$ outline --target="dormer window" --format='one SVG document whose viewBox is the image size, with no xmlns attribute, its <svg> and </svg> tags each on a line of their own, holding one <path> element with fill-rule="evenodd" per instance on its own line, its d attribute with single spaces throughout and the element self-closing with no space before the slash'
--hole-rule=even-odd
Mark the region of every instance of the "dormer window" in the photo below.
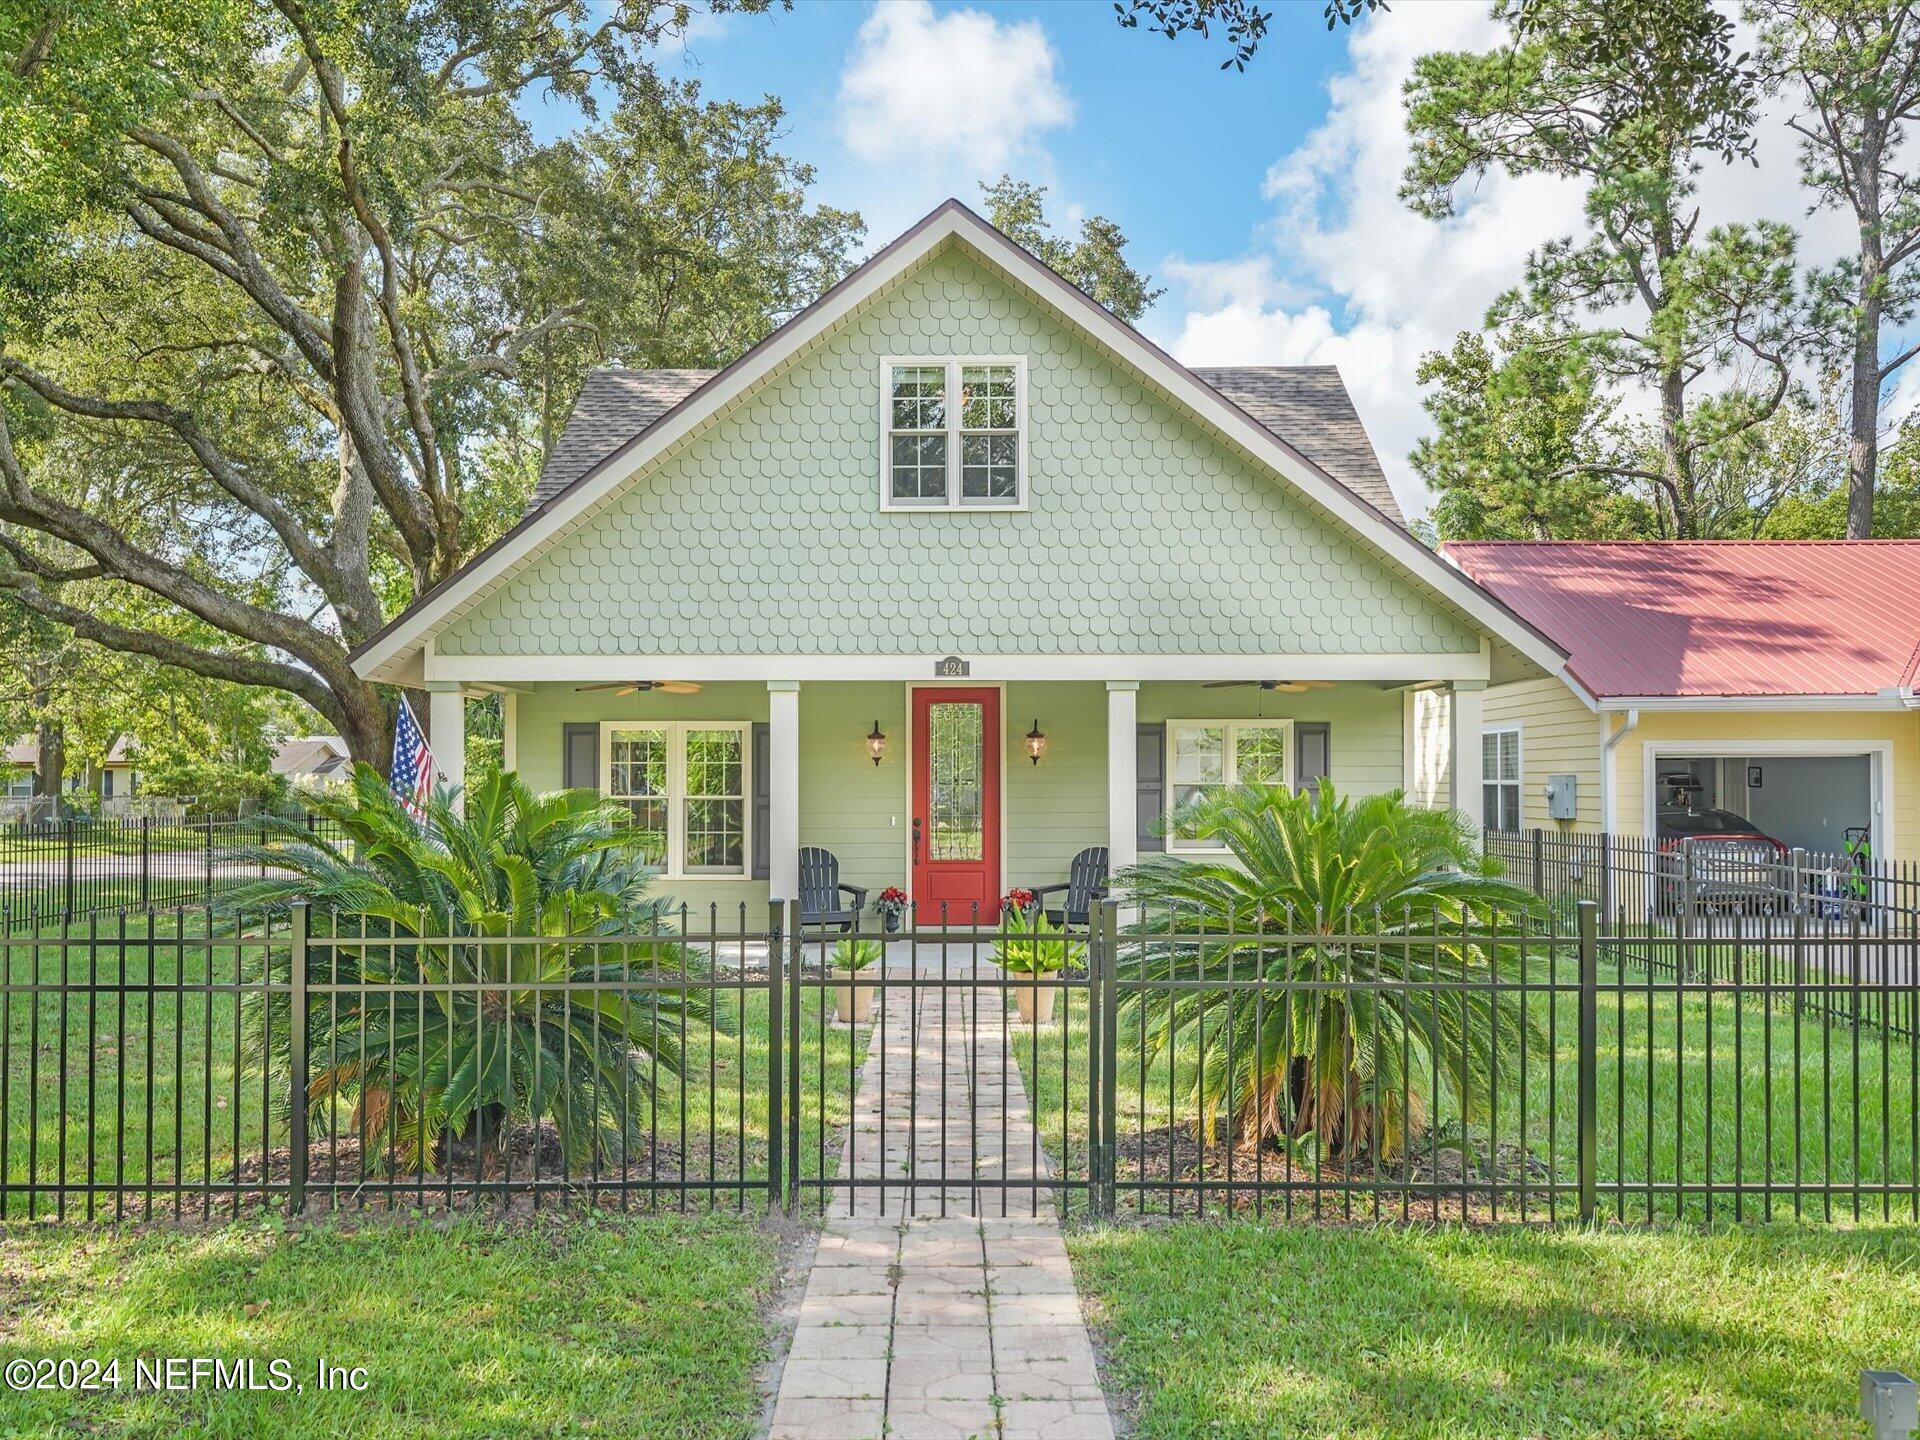
<svg viewBox="0 0 1920 1440">
<path fill-rule="evenodd" d="M 957 508 L 1019 509 L 1025 506 L 1024 463 L 1025 363 L 1016 357 L 888 359 L 882 366 L 885 422 L 883 501 L 884 509 Z"/>
</svg>

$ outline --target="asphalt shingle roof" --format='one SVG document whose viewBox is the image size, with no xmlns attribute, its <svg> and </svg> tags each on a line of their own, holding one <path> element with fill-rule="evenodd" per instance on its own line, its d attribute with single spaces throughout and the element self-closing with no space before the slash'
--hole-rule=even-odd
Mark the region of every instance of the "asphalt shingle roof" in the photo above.
<svg viewBox="0 0 1920 1440">
<path fill-rule="evenodd" d="M 1338 371 L 1332 366 L 1196 367 L 1192 373 L 1397 524 L 1405 521 Z M 609 368 L 590 372 L 529 505 L 538 508 L 644 430 L 709 379 L 715 371 L 691 369 L 636 370 Z"/>
</svg>

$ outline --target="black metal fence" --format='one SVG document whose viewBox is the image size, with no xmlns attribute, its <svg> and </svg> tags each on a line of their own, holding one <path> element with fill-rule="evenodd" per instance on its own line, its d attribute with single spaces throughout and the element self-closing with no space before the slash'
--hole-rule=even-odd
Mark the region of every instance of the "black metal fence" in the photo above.
<svg viewBox="0 0 1920 1440">
<path fill-rule="evenodd" d="M 1275 917 L 1238 933 L 1200 915 L 1095 908 L 1092 925 L 1034 936 L 909 914 L 901 932 L 803 930 L 792 908 L 679 911 L 624 934 L 561 937 L 465 934 L 441 924 L 385 933 L 323 915 L 222 917 L 205 908 L 95 914 L 67 933 L 0 936 L 0 1216 L 114 1219 L 211 1216 L 246 1209 L 763 1205 L 876 1213 L 1264 1213 L 1325 1219 L 1753 1219 L 1783 1214 L 1920 1219 L 1920 1049 L 1913 1043 L 1913 940 L 1845 917 L 1805 914 L 1796 928 L 1756 930 L 1714 916 L 1683 932 L 1604 932 L 1592 901 L 1573 909 L 1424 926 L 1381 916 Z"/>
<path fill-rule="evenodd" d="M 237 858 L 269 842 L 269 822 L 257 815 L 179 821 L 151 816 L 123 817 L 70 816 L 56 819 L 32 820 L 0 827 L 0 927 L 11 933 L 74 925 L 93 913 L 107 915 L 121 907 L 158 908 L 208 903 L 238 884 L 262 876 L 269 868 L 264 862 Z M 308 814 L 299 821 L 313 834 L 330 833 L 331 823 Z"/>
<path fill-rule="evenodd" d="M 1739 918 L 1750 924 L 1785 924 L 1794 918 L 1857 920 L 1870 929 L 1920 934 L 1920 865 L 1874 858 L 1866 854 L 1835 854 L 1709 837 L 1667 842 L 1591 831 L 1534 829 L 1509 831 L 1489 830 L 1483 835 L 1487 853 L 1500 859 L 1508 875 L 1548 899 L 1570 903 L 1589 898 L 1598 904 L 1602 926 L 1613 931 L 1669 929 L 1686 920 L 1708 914 Z"/>
</svg>

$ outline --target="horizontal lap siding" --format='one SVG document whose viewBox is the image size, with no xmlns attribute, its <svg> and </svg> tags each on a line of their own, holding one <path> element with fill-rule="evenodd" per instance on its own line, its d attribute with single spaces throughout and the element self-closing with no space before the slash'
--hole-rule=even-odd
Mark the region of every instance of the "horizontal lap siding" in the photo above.
<svg viewBox="0 0 1920 1440">
<path fill-rule="evenodd" d="M 1559 679 L 1545 678 L 1490 688 L 1483 696 L 1483 723 L 1487 729 L 1517 727 L 1521 730 L 1522 827 L 1577 827 L 1597 830 L 1602 824 L 1599 718 Z M 1578 816 L 1575 822 L 1554 822 L 1547 816 L 1546 789 L 1549 775 L 1564 773 L 1576 775 Z"/>
<path fill-rule="evenodd" d="M 824 847 L 839 857 L 842 881 L 867 888 L 874 895 L 887 885 L 907 886 L 909 818 L 907 786 L 908 723 L 903 685 L 893 682 L 803 684 L 800 693 L 800 835 L 802 845 Z M 877 720 L 887 740 L 881 766 L 873 765 L 866 738 Z"/>
<path fill-rule="evenodd" d="M 1063 683 L 1008 683 L 1005 693 L 1007 835 L 1005 884 L 1033 887 L 1066 881 L 1072 857 L 1083 848 L 1108 844 L 1106 705 L 1105 684 Z M 1036 721 L 1048 740 L 1038 767 L 1029 761 L 1025 736 Z"/>
</svg>

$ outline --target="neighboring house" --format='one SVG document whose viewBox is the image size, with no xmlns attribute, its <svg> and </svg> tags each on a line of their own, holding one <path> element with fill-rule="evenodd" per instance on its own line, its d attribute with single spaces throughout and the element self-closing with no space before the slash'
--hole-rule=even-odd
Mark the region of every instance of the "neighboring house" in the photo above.
<svg viewBox="0 0 1920 1440">
<path fill-rule="evenodd" d="M 131 743 L 125 736 L 116 741 L 99 767 L 102 801 L 127 800 L 138 793 L 138 776 L 136 766 L 130 757 Z M 13 742 L 7 749 L 6 758 L 10 773 L 3 789 L 6 800 L 24 800 L 33 798 L 39 751 L 37 739 L 27 738 Z M 65 782 L 67 792 L 74 795 L 87 787 L 86 763 L 70 749 L 67 759 Z"/>
<path fill-rule="evenodd" d="M 1445 545 L 1446 557 L 1566 650 L 1570 657 L 1564 680 L 1539 678 L 1498 685 L 1485 693 L 1478 769 L 1489 827 L 1602 829 L 1633 837 L 1655 834 L 1656 811 L 1674 800 L 1736 812 L 1788 846 L 1837 855 L 1852 832 L 1869 834 L 1876 857 L 1920 860 L 1920 541 L 1619 543 L 1477 542 Z M 1446 752 L 1431 743 L 1419 754 L 1417 787 L 1433 793 L 1450 783 Z M 1551 813 L 1547 793 L 1554 776 L 1571 777 L 1571 816 Z M 1418 699 L 1416 726 L 1445 726 L 1445 696 Z"/>
<path fill-rule="evenodd" d="M 280 742 L 270 764 L 271 773 L 282 776 L 292 784 L 309 787 L 324 786 L 340 783 L 351 775 L 352 763 L 347 745 L 340 736 L 321 735 L 286 739 Z"/>
<path fill-rule="evenodd" d="M 992 919 L 1006 887 L 1060 882 L 1078 850 L 1107 845 L 1116 866 L 1163 845 L 1200 854 L 1194 837 L 1160 832 L 1176 803 L 1239 777 L 1307 784 L 1326 774 L 1348 793 L 1392 791 L 1408 780 L 1405 688 L 1457 685 L 1455 739 L 1478 751 L 1480 687 L 1559 675 L 1563 652 L 1407 532 L 1338 375 L 1330 369 L 1191 370 L 1181 366 L 957 202 L 947 203 L 721 372 L 603 373 L 590 378 L 531 509 L 513 529 L 355 652 L 362 676 L 427 688 L 431 737 L 442 776 L 460 778 L 465 693 L 504 692 L 505 759 L 535 787 L 590 786 L 618 799 L 654 837 L 667 891 L 692 903 L 755 904 L 796 894 L 799 848 L 829 848 L 851 884 L 905 884 L 918 901 Z M 1477 812 L 1477 785 L 1457 798 Z"/>
</svg>

